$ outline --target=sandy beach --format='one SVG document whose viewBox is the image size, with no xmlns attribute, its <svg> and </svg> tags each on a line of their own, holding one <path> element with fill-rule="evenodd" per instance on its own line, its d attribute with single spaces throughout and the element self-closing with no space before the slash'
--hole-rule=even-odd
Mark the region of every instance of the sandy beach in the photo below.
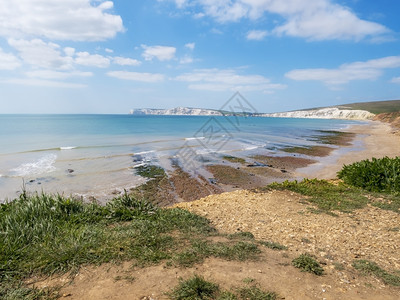
<svg viewBox="0 0 400 300">
<path fill-rule="evenodd" d="M 343 165 L 352 163 L 366 159 L 386 157 L 384 156 L 395 157 L 400 155 L 400 137 L 394 130 L 390 124 L 377 121 L 369 121 L 367 125 L 357 125 L 350 127 L 347 131 L 357 134 L 353 142 L 353 145 L 341 147 L 341 148 L 332 152 L 330 156 L 323 158 L 321 158 L 319 162 L 310 165 L 305 168 L 297 169 L 297 177 L 304 177 L 324 179 L 331 179 L 336 178 L 336 173 L 341 169 Z"/>
</svg>

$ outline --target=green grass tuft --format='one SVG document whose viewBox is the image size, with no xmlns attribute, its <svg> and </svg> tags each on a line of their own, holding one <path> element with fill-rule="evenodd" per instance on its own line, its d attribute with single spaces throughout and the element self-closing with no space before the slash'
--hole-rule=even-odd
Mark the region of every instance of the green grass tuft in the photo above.
<svg viewBox="0 0 400 300">
<path fill-rule="evenodd" d="M 263 241 L 261 241 L 258 243 L 270 249 L 275 250 L 287 250 L 288 248 L 288 247 L 275 242 Z"/>
<path fill-rule="evenodd" d="M 275 300 L 277 296 L 274 292 L 267 292 L 263 291 L 257 287 L 256 286 L 252 286 L 250 287 L 244 287 L 240 289 L 239 290 L 240 299 L 247 300 Z"/>
<path fill-rule="evenodd" d="M 219 300 L 238 300 L 238 298 L 234 293 L 227 291 L 222 292 L 216 299 Z"/>
<path fill-rule="evenodd" d="M 263 291 L 255 285 L 247 286 L 239 288 L 234 291 L 221 291 L 217 284 L 207 281 L 202 276 L 195 275 L 187 280 L 181 280 L 179 284 L 168 294 L 171 300 L 199 300 L 203 299 L 230 300 L 275 300 L 277 297 L 276 293 Z"/>
<path fill-rule="evenodd" d="M 366 275 L 373 275 L 377 277 L 383 281 L 386 285 L 400 286 L 400 276 L 395 274 L 392 274 L 381 268 L 374 262 L 373 262 L 366 260 L 357 260 L 353 262 L 353 267 L 361 272 Z"/>
<path fill-rule="evenodd" d="M 251 232 L 244 232 L 240 231 L 242 232 L 238 232 L 231 234 L 229 234 L 228 237 L 230 239 L 235 239 L 250 240 L 254 240 L 255 237 L 254 236 Z"/>
<path fill-rule="evenodd" d="M 298 268 L 302 270 L 300 271 L 312 273 L 316 275 L 321 276 L 324 272 L 323 268 L 320 265 L 313 257 L 307 254 L 301 254 L 300 256 L 296 258 L 292 261 L 292 265 Z"/>
<path fill-rule="evenodd" d="M 219 286 L 211 282 L 207 281 L 201 276 L 196 275 L 189 279 L 184 281 L 182 280 L 178 286 L 169 294 L 170 298 L 174 300 L 190 300 L 215 299 L 218 291 L 219 293 Z"/>
</svg>

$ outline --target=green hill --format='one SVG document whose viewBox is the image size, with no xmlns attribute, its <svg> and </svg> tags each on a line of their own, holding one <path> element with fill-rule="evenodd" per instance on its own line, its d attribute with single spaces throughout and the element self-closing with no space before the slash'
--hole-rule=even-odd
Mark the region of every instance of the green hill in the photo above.
<svg viewBox="0 0 400 300">
<path fill-rule="evenodd" d="M 344 109 L 365 110 L 375 114 L 386 113 L 396 112 L 400 111 L 400 100 L 392 100 L 388 101 L 384 101 L 364 102 L 356 103 L 340 105 L 336 106 L 336 107 Z"/>
</svg>

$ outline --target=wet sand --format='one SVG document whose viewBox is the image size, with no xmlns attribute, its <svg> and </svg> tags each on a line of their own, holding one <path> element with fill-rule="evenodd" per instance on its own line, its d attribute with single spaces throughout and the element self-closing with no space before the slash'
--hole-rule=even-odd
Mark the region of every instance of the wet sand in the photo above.
<svg viewBox="0 0 400 300">
<path fill-rule="evenodd" d="M 356 125 L 351 127 L 346 131 L 356 133 L 356 137 L 350 146 L 345 146 L 333 151 L 330 156 L 321 159 L 316 163 L 303 168 L 297 169 L 296 176 L 299 177 L 303 177 L 323 179 L 331 179 L 336 178 L 336 174 L 344 165 L 367 159 L 376 158 L 381 158 L 386 156 L 391 157 L 395 157 L 400 155 L 400 136 L 394 133 L 397 131 L 391 127 L 391 125 L 377 121 L 371 121 L 364 125 Z"/>
</svg>

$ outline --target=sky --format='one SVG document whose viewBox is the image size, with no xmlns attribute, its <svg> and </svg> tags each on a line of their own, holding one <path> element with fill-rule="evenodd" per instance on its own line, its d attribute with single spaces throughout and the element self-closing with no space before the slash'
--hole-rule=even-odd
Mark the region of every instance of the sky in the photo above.
<svg viewBox="0 0 400 300">
<path fill-rule="evenodd" d="M 154 108 L 193 107 L 219 109 L 238 90 L 258 112 L 275 112 L 368 101 L 400 99 L 400 1 L 396 0 L 136 0 L 129 1 L 77 0 L 0 0 L 0 113 L 89 113 L 124 114 L 135 108 Z"/>
</svg>

